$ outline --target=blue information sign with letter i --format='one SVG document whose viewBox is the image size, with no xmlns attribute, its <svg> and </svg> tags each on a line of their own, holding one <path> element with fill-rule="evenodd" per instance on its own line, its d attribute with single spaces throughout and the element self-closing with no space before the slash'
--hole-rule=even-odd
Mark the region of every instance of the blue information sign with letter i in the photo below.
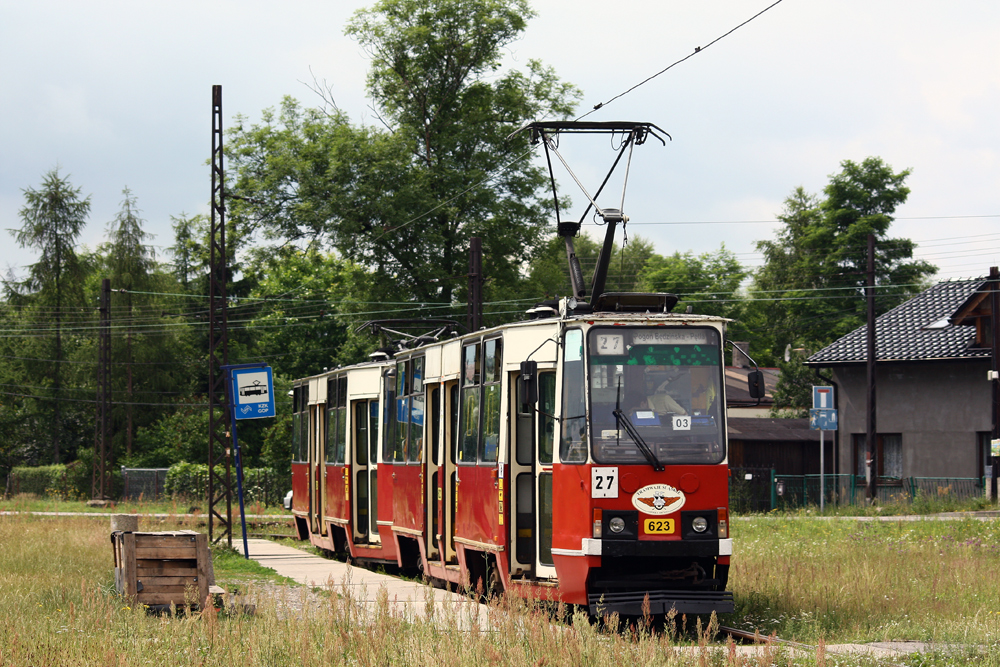
<svg viewBox="0 0 1000 667">
<path fill-rule="evenodd" d="M 235 418 L 239 420 L 245 419 L 268 418 L 276 416 L 272 376 L 272 369 L 268 366 L 259 367 L 231 369 L 231 384 L 233 395 L 232 401 Z"/>
</svg>

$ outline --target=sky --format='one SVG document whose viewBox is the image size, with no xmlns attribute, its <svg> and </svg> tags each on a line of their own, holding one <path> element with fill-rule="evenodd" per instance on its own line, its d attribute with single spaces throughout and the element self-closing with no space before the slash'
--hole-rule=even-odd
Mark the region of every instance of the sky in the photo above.
<svg viewBox="0 0 1000 667">
<path fill-rule="evenodd" d="M 917 241 L 916 256 L 939 266 L 939 279 L 983 276 L 1000 258 L 1000 3 L 983 0 L 785 0 L 721 39 L 714 41 L 770 5 L 774 0 L 563 0 L 533 0 L 536 14 L 519 40 L 506 47 L 506 66 L 517 68 L 537 58 L 583 91 L 580 113 L 609 100 L 703 46 L 698 53 L 591 114 L 587 119 L 651 121 L 673 137 L 665 148 L 652 141 L 634 151 L 625 203 L 629 235 L 651 239 L 658 253 L 713 252 L 723 243 L 749 268 L 762 264 L 755 242 L 773 238 L 784 199 L 798 186 L 818 194 L 844 161 L 879 156 L 896 170 L 912 169 L 909 200 L 898 209 L 889 236 Z M 239 115 L 253 121 L 288 94 L 313 107 L 322 103 L 309 84 L 320 81 L 355 123 L 377 123 L 364 90 L 368 56 L 343 30 L 353 12 L 372 3 L 357 0 L 265 2 L 255 0 L 227 1 L 0 0 L 0 240 L 0 270 L 22 276 L 38 253 L 20 248 L 4 230 L 20 228 L 25 188 L 36 188 L 54 167 L 92 200 L 91 216 L 80 243 L 92 248 L 102 241 L 128 187 L 135 196 L 160 260 L 172 241 L 171 216 L 209 212 L 212 84 L 222 84 L 225 128 Z M 615 157 L 607 138 L 567 138 L 560 147 L 575 173 L 593 190 Z M 578 216 L 584 199 L 565 173 L 556 172 L 563 192 L 572 196 Z M 612 181 L 613 197 L 600 203 L 617 208 L 622 181 Z"/>
</svg>

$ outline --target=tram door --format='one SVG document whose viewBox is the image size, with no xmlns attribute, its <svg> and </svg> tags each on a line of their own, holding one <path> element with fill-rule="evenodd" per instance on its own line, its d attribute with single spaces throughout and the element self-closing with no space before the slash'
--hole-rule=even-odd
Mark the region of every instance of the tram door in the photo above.
<svg viewBox="0 0 1000 667">
<path fill-rule="evenodd" d="M 379 400 L 373 399 L 353 402 L 354 444 L 353 458 L 355 498 L 353 522 L 355 542 L 380 544 L 377 522 L 377 467 L 379 408 Z"/>
<path fill-rule="evenodd" d="M 514 453 L 511 466 L 514 489 L 514 524 L 513 528 L 514 558 L 511 564 L 513 573 L 530 572 L 537 578 L 548 578 L 556 576 L 551 554 L 552 542 L 552 464 L 556 431 L 555 408 L 555 372 L 542 370 L 538 375 L 538 404 L 525 409 L 522 405 L 515 373 L 511 380 L 513 407 L 516 415 Z"/>
<path fill-rule="evenodd" d="M 427 541 L 426 545 L 428 561 L 440 559 L 439 548 L 439 540 L 441 535 L 443 495 L 441 484 L 443 475 L 441 455 L 442 445 L 442 390 L 440 384 L 427 385 L 427 412 L 425 421 L 427 430 L 426 442 L 428 449 L 424 456 L 426 467 L 425 506 L 427 510 L 425 521 Z"/>
<path fill-rule="evenodd" d="M 457 483 L 458 479 L 456 466 L 459 429 L 458 421 L 460 408 L 459 387 L 457 379 L 445 383 L 442 397 L 443 407 L 444 446 L 439 454 L 442 465 L 440 471 L 442 496 L 440 514 L 443 528 L 441 532 L 445 561 L 452 564 L 457 563 L 457 554 L 454 540 L 455 526 Z"/>
<path fill-rule="evenodd" d="M 309 427 L 308 431 L 311 492 L 311 512 L 310 519 L 313 533 L 325 535 L 327 531 L 324 519 L 326 479 L 325 450 L 326 436 L 325 432 L 326 416 L 325 404 L 326 400 L 326 379 L 322 380 L 311 380 L 309 390 Z"/>
</svg>

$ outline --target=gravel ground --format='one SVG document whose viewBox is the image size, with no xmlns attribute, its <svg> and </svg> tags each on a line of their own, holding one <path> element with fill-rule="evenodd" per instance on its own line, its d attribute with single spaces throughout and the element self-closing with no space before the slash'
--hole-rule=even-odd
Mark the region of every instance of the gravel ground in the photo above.
<svg viewBox="0 0 1000 667">
<path fill-rule="evenodd" d="M 260 608 L 274 605 L 278 616 L 283 618 L 289 615 L 295 615 L 300 616 L 307 607 L 315 608 L 326 603 L 328 594 L 317 592 L 304 586 L 290 585 L 259 581 L 255 581 L 236 585 L 239 591 L 237 595 L 227 595 L 226 607 L 250 606 L 256 608 Z"/>
</svg>

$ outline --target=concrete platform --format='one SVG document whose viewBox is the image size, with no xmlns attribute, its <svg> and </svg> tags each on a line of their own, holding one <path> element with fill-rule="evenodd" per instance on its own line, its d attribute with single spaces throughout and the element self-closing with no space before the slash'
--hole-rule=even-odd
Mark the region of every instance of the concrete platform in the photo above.
<svg viewBox="0 0 1000 667">
<path fill-rule="evenodd" d="M 354 567 L 346 563 L 327 559 L 264 539 L 248 539 L 247 545 L 251 560 L 301 584 L 310 587 L 329 588 L 336 594 L 348 595 L 374 614 L 382 599 L 392 614 L 411 620 L 430 617 L 465 620 L 461 623 L 476 623 L 485 628 L 489 614 L 489 607 L 461 594 L 433 587 L 418 581 L 413 581 Z M 243 554 L 242 540 L 234 540 L 233 547 Z"/>
</svg>

